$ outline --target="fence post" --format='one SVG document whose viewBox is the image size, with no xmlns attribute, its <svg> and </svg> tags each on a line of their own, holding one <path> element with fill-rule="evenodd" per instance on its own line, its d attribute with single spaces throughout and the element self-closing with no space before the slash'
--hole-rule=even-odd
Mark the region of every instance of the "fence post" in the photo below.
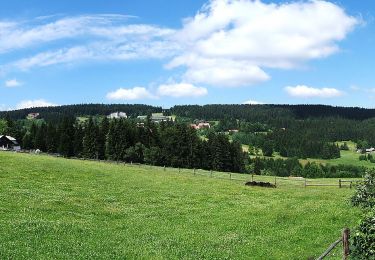
<svg viewBox="0 0 375 260">
<path fill-rule="evenodd" d="M 230 181 L 232 178 L 232 173 L 229 173 Z"/>
<path fill-rule="evenodd" d="M 307 179 L 305 178 L 304 186 L 306 189 L 307 185 Z"/>
<path fill-rule="evenodd" d="M 166 171 L 166 166 L 164 166 L 164 171 Z"/>
<path fill-rule="evenodd" d="M 179 166 L 178 171 L 180 174 L 180 168 Z"/>
<path fill-rule="evenodd" d="M 210 177 L 213 177 L 213 173 L 211 169 L 210 172 Z"/>
<path fill-rule="evenodd" d="M 254 180 L 254 175 L 252 173 L 251 177 L 252 183 Z"/>
<path fill-rule="evenodd" d="M 193 174 L 196 175 L 196 169 L 194 167 L 193 172 Z"/>
<path fill-rule="evenodd" d="M 275 188 L 277 184 L 277 176 L 275 176 Z"/>
<path fill-rule="evenodd" d="M 349 251 L 349 246 L 350 246 L 349 242 L 350 234 L 350 230 L 348 228 L 344 228 L 346 229 L 343 229 L 342 235 L 343 251 L 343 260 L 347 260 L 350 252 Z"/>
<path fill-rule="evenodd" d="M 342 187 L 341 180 L 340 178 L 339 180 L 339 188 L 341 188 Z"/>
</svg>

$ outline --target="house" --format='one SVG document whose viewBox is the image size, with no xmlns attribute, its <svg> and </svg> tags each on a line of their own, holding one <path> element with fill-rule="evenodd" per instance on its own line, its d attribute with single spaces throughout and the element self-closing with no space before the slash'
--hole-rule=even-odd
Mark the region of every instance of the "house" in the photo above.
<svg viewBox="0 0 375 260">
<path fill-rule="evenodd" d="M 366 149 L 366 153 L 373 153 L 375 150 L 375 148 L 371 147 L 371 148 Z"/>
<path fill-rule="evenodd" d="M 203 129 L 210 129 L 210 124 L 205 122 L 200 122 L 202 123 L 194 124 L 190 124 L 190 127 L 196 130 Z"/>
<path fill-rule="evenodd" d="M 170 116 L 166 116 L 162 113 L 152 113 L 151 118 L 150 116 L 151 121 L 158 123 L 165 121 L 173 121 L 173 118 Z M 142 120 L 146 120 L 147 118 L 147 116 L 138 116 L 137 119 Z"/>
<path fill-rule="evenodd" d="M 0 149 L 5 150 L 12 150 L 19 151 L 21 148 L 16 139 L 10 136 L 0 135 Z"/>
<path fill-rule="evenodd" d="M 199 129 L 204 129 L 205 128 L 210 129 L 210 127 L 211 127 L 209 123 L 205 122 L 202 122 L 198 124 Z"/>
<path fill-rule="evenodd" d="M 238 133 L 240 131 L 237 129 L 232 129 L 230 130 L 229 131 L 230 134 Z"/>
<path fill-rule="evenodd" d="M 29 119 L 35 119 L 39 117 L 39 113 L 29 113 L 27 117 Z"/>
<path fill-rule="evenodd" d="M 107 116 L 107 118 L 112 119 L 116 119 L 125 118 L 125 119 L 127 118 L 127 114 L 124 112 L 114 112 Z"/>
</svg>

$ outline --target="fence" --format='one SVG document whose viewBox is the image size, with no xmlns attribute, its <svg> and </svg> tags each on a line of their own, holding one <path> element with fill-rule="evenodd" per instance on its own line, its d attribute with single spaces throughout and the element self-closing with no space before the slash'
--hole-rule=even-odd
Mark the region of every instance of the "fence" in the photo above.
<svg viewBox="0 0 375 260">
<path fill-rule="evenodd" d="M 304 181 L 304 187 L 320 186 L 320 187 L 324 186 L 329 187 L 329 186 L 333 187 L 337 187 L 341 188 L 348 187 L 351 189 L 354 185 L 362 181 L 360 180 L 347 180 L 339 179 L 337 183 L 318 183 L 314 180 L 310 180 L 306 179 Z"/>
<path fill-rule="evenodd" d="M 172 172 L 177 173 L 190 173 L 194 175 L 206 176 L 207 177 L 221 179 L 225 179 L 233 181 L 247 182 L 249 181 L 264 182 L 268 182 L 273 184 L 277 187 L 283 186 L 306 187 L 304 188 L 311 187 L 340 187 L 338 188 L 348 187 L 352 188 L 354 184 L 362 180 L 352 180 L 332 179 L 326 178 L 322 184 L 320 180 L 314 179 L 308 179 L 301 177 L 284 177 L 261 175 L 235 173 L 214 171 L 212 170 L 192 169 L 182 168 L 175 168 L 163 166 L 158 166 L 135 163 L 130 162 L 103 160 L 94 159 L 90 159 L 71 157 L 70 159 L 96 162 L 103 163 L 117 164 L 126 166 L 143 168 L 148 169 L 152 169 Z M 24 153 L 36 155 L 46 155 L 54 157 L 62 157 L 58 154 L 34 153 L 27 151 L 20 151 L 20 153 Z"/>
<path fill-rule="evenodd" d="M 336 241 L 330 245 L 330 246 L 322 255 L 317 258 L 317 260 L 321 260 L 325 259 L 342 241 L 342 259 L 344 260 L 348 259 L 348 257 L 350 253 L 349 248 L 350 245 L 349 241 L 350 235 L 350 231 L 348 228 L 344 228 L 342 232 L 342 236 Z"/>
</svg>

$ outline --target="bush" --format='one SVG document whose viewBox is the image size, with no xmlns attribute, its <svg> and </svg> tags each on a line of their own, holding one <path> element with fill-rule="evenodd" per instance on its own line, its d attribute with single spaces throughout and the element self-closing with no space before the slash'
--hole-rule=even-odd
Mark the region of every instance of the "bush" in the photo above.
<svg viewBox="0 0 375 260">
<path fill-rule="evenodd" d="M 361 222 L 359 226 L 352 233 L 352 246 L 351 259 L 375 259 L 375 210 L 371 210 L 373 211 L 367 215 Z"/>
<path fill-rule="evenodd" d="M 356 206 L 360 206 L 365 210 L 366 214 L 360 225 L 356 228 L 352 234 L 352 252 L 351 259 L 375 259 L 375 171 L 371 169 L 365 176 L 364 183 L 358 186 L 355 194 L 352 199 L 352 203 Z"/>
<path fill-rule="evenodd" d="M 360 206 L 364 208 L 370 209 L 375 207 L 375 170 L 370 170 L 372 171 L 367 172 L 364 178 L 364 183 L 358 186 L 355 194 L 352 198 L 352 204 L 356 206 Z"/>
</svg>

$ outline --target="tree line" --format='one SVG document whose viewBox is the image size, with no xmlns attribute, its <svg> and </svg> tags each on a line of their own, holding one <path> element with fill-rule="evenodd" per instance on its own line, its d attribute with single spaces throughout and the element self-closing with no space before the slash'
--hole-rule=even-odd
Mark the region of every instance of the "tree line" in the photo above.
<svg viewBox="0 0 375 260">
<path fill-rule="evenodd" d="M 360 178 L 364 176 L 367 169 L 363 167 L 351 165 L 342 165 L 344 164 L 336 165 L 326 165 L 313 162 L 309 162 L 304 165 L 301 164 L 297 158 L 280 159 L 266 158 L 254 157 L 251 161 L 250 167 L 252 168 L 251 171 L 259 175 L 265 175 L 285 177 L 293 176 L 297 177 L 312 178 Z"/>
<path fill-rule="evenodd" d="M 126 119 L 89 118 L 86 122 L 82 123 L 71 117 L 67 117 L 57 124 L 49 123 L 32 124 L 29 130 L 25 132 L 22 138 L 23 149 L 39 149 L 44 152 L 57 153 L 66 157 L 81 157 L 85 158 L 150 164 L 154 165 L 187 168 L 197 168 L 201 169 L 234 172 L 244 172 L 247 155 L 242 150 L 241 144 L 237 142 L 230 142 L 226 135 L 218 133 L 210 133 L 206 139 L 199 138 L 195 130 L 184 124 L 169 122 L 153 123 L 149 118 L 144 124 L 136 120 Z"/>
</svg>

